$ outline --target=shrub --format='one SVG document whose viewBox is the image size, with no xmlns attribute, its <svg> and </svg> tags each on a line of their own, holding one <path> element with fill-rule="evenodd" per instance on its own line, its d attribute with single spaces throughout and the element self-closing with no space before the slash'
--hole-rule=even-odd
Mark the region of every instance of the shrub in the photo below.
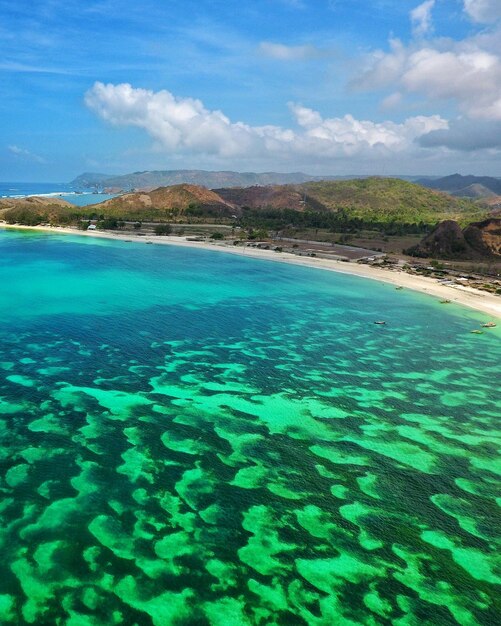
<svg viewBox="0 0 501 626">
<path fill-rule="evenodd" d="M 170 224 L 159 224 L 154 227 L 155 236 L 156 235 L 160 236 L 163 235 L 168 235 L 172 233 L 172 228 Z"/>
</svg>

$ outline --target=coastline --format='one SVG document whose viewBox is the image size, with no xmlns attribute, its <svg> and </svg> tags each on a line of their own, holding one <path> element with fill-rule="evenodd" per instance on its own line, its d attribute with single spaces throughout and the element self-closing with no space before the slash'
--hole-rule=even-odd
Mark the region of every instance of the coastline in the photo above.
<svg viewBox="0 0 501 626">
<path fill-rule="evenodd" d="M 366 265 L 316 257 L 306 257 L 284 252 L 248 247 L 233 246 L 218 241 L 208 242 L 188 241 L 186 237 L 168 236 L 136 236 L 128 234 L 111 232 L 82 231 L 74 228 L 60 227 L 8 225 L 3 223 L 0 228 L 16 230 L 25 230 L 74 235 L 123 241 L 161 245 L 174 245 L 182 247 L 217 251 L 259 259 L 304 266 L 366 278 L 412 290 L 473 309 L 484 314 L 490 318 L 501 319 L 501 297 L 482 291 L 459 285 L 444 285 L 431 278 L 410 274 L 400 269 L 384 269 Z"/>
</svg>

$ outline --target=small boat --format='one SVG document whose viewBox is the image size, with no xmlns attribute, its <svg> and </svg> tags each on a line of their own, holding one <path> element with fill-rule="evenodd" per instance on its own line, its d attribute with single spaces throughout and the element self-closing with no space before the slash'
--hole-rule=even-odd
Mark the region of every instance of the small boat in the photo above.
<svg viewBox="0 0 501 626">
<path fill-rule="evenodd" d="M 491 328 L 496 327 L 496 323 L 492 322 L 482 323 L 481 325 L 482 327 L 487 328 Z"/>
<path fill-rule="evenodd" d="M 441 300 L 440 303 L 443 304 L 449 303 L 452 301 L 448 299 L 443 299 L 445 300 Z"/>
<path fill-rule="evenodd" d="M 473 334 L 483 334 L 483 331 L 476 329 L 471 331 L 469 331 Z"/>
<path fill-rule="evenodd" d="M 404 288 L 402 286 L 398 286 L 394 289 L 398 290 L 402 290 Z"/>
<path fill-rule="evenodd" d="M 386 321 L 378 320 L 380 321 L 375 321 L 374 324 L 379 325 L 385 325 L 386 323 Z"/>
</svg>

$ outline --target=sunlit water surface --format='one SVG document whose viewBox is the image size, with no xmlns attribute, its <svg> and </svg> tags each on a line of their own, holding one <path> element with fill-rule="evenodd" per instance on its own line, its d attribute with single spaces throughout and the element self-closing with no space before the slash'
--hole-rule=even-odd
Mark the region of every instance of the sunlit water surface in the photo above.
<svg viewBox="0 0 501 626">
<path fill-rule="evenodd" d="M 0 623 L 48 625 L 317 625 L 491 625 L 499 623 L 499 448 L 499 328 L 473 335 L 483 316 L 424 296 L 362 279 L 213 252 L 25 233 L 0 232 L 1 267 L 0 540 Z M 387 319 L 387 326 L 373 325 L 376 319 Z"/>
</svg>

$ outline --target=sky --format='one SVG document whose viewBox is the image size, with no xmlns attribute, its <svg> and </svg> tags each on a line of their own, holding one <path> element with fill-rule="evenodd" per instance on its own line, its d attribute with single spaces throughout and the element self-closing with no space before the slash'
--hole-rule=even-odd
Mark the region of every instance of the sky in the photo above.
<svg viewBox="0 0 501 626">
<path fill-rule="evenodd" d="M 197 169 L 251 171 L 300 171 L 320 175 L 445 175 L 454 173 L 501 176 L 501 0 L 216 0 L 0 0 L 0 181 L 68 181 L 83 172 L 119 174 L 156 169 Z"/>
</svg>

